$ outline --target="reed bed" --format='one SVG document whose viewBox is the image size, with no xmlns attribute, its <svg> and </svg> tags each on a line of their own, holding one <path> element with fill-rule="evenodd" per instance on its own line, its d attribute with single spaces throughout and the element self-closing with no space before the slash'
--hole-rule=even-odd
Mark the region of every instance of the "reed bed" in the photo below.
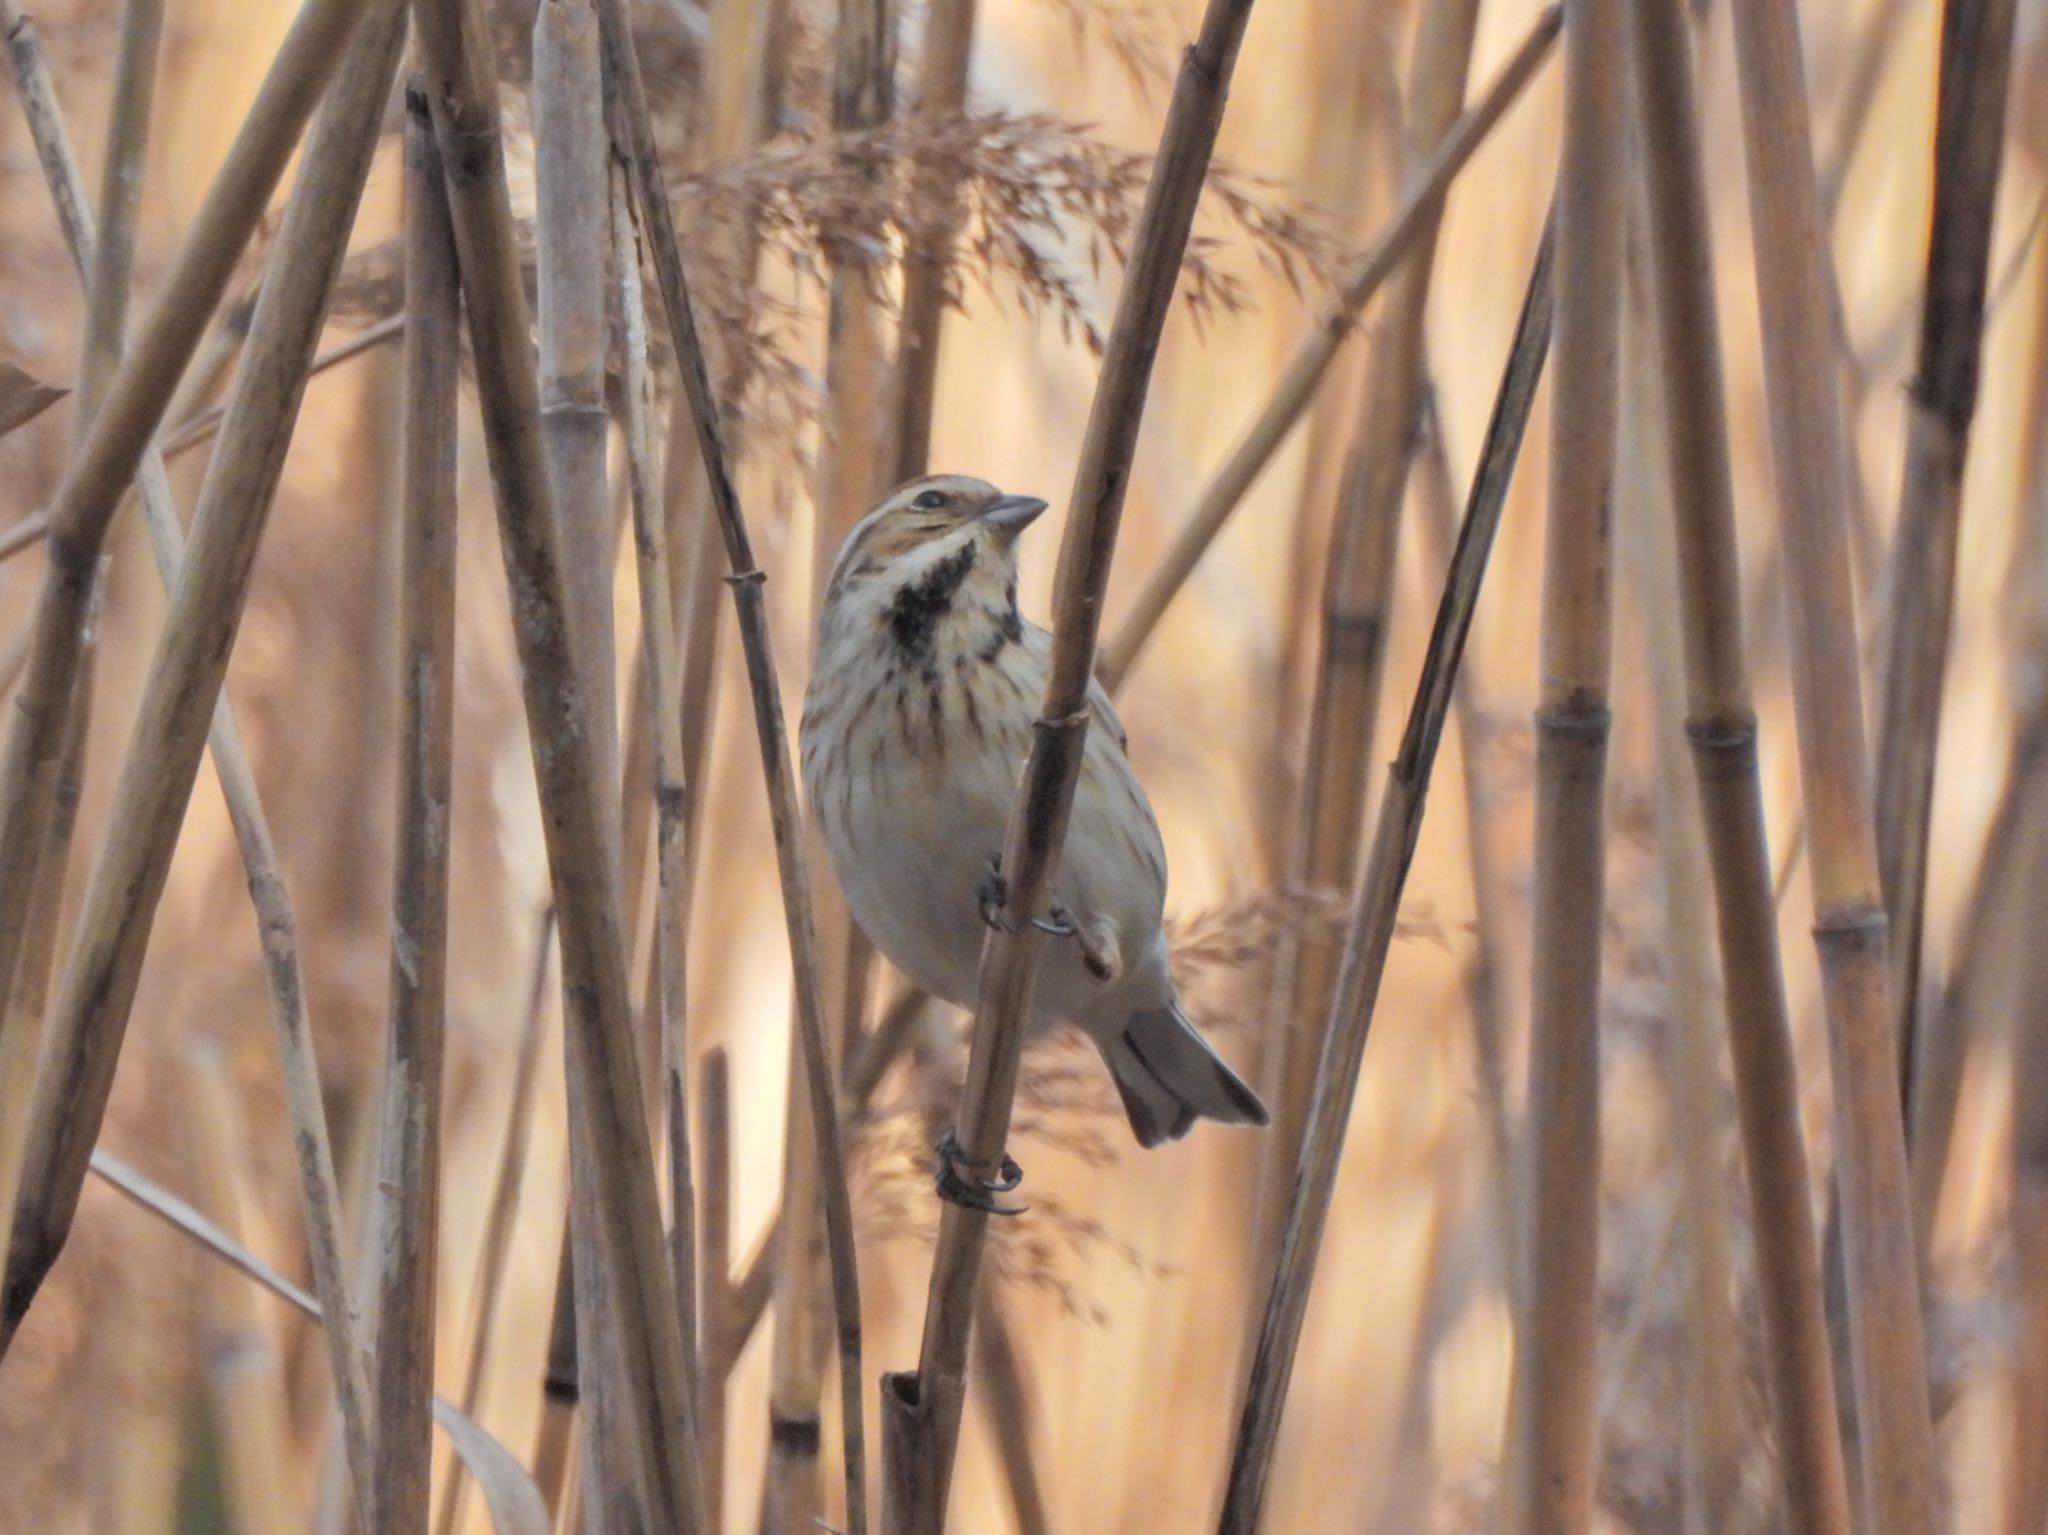
<svg viewBox="0 0 2048 1535">
<path fill-rule="evenodd" d="M 2038 1535 L 2048 1503 L 2048 1039 L 2034 907 L 2048 857 L 2048 246 L 2047 24 L 2014 0 L 1455 0 L 933 0 L 257 1 L 227 14 L 145 0 L 0 1 L 0 958 L 0 1531 L 775 1532 L 1734 1532 Z M 1002 845 L 1012 908 L 1046 909 L 1094 680 L 1113 696 L 1170 852 L 1167 940 L 1189 1013 L 1268 1098 L 1276 1123 L 1138 1151 L 1091 1050 L 1025 1032 L 1037 930 L 990 937 L 978 1018 L 919 996 L 848 920 L 796 793 L 788 728 L 831 559 L 879 492 L 936 469 L 1063 501 L 1021 543 L 1020 607 L 1053 631 L 1054 676 Z M 935 1197 L 931 1142 L 952 1125 L 972 1168 L 1022 1163 L 1021 1213 L 996 1220 Z M 1822 1284 L 1823 1213 L 1839 1206 L 1840 1291 Z"/>
</svg>

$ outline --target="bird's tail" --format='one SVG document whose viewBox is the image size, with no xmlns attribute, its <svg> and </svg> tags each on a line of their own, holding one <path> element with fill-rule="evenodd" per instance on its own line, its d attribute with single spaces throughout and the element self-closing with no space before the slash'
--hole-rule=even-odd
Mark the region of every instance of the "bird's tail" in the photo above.
<svg viewBox="0 0 2048 1535">
<path fill-rule="evenodd" d="M 1174 1001 L 1163 1007 L 1133 1014 L 1124 1032 L 1102 1048 L 1137 1140 L 1147 1148 L 1184 1136 L 1199 1116 L 1234 1124 L 1267 1125 L 1268 1113 L 1258 1096 L 1210 1047 Z"/>
</svg>

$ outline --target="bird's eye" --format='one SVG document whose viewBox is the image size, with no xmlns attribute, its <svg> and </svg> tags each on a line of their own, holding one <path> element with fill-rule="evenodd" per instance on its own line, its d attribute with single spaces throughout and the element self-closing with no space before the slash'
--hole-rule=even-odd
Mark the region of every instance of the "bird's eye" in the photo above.
<svg viewBox="0 0 2048 1535">
<path fill-rule="evenodd" d="M 946 504 L 947 496 L 941 491 L 933 489 L 921 493 L 913 499 L 912 507 L 922 510 L 937 510 Z"/>
</svg>

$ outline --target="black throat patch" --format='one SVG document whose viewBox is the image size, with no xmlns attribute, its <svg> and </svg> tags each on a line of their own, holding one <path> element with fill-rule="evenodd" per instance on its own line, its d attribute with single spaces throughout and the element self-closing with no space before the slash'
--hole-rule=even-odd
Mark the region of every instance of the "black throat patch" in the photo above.
<svg viewBox="0 0 2048 1535">
<path fill-rule="evenodd" d="M 895 641 L 912 659 L 923 660 L 931 656 L 936 626 L 951 608 L 958 591 L 977 561 L 976 544 L 968 541 L 955 552 L 932 566 L 924 575 L 898 589 L 885 612 L 885 620 Z"/>
</svg>

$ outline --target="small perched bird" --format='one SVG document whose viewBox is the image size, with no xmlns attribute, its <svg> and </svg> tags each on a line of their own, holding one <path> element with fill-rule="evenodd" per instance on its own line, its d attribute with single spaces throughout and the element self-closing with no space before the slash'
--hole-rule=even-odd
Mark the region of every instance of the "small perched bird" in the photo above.
<svg viewBox="0 0 2048 1535">
<path fill-rule="evenodd" d="M 828 581 L 800 732 L 804 787 L 852 914 L 870 939 L 920 986 L 965 1008 L 974 1006 L 985 923 L 1007 922 L 998 860 L 1050 665 L 1053 638 L 1017 610 L 1015 540 L 1047 505 L 962 475 L 916 479 L 891 493 L 849 533 Z M 1195 1031 L 1177 1000 L 1161 925 L 1167 871 L 1157 823 L 1126 755 L 1126 734 L 1100 685 L 1090 685 L 1091 719 L 1060 868 L 1035 992 L 1034 1029 L 1065 1021 L 1082 1029 L 1102 1052 L 1139 1142 L 1147 1148 L 1184 1135 L 1198 1117 L 1264 1126 L 1268 1115 L 1257 1096 Z"/>
</svg>

